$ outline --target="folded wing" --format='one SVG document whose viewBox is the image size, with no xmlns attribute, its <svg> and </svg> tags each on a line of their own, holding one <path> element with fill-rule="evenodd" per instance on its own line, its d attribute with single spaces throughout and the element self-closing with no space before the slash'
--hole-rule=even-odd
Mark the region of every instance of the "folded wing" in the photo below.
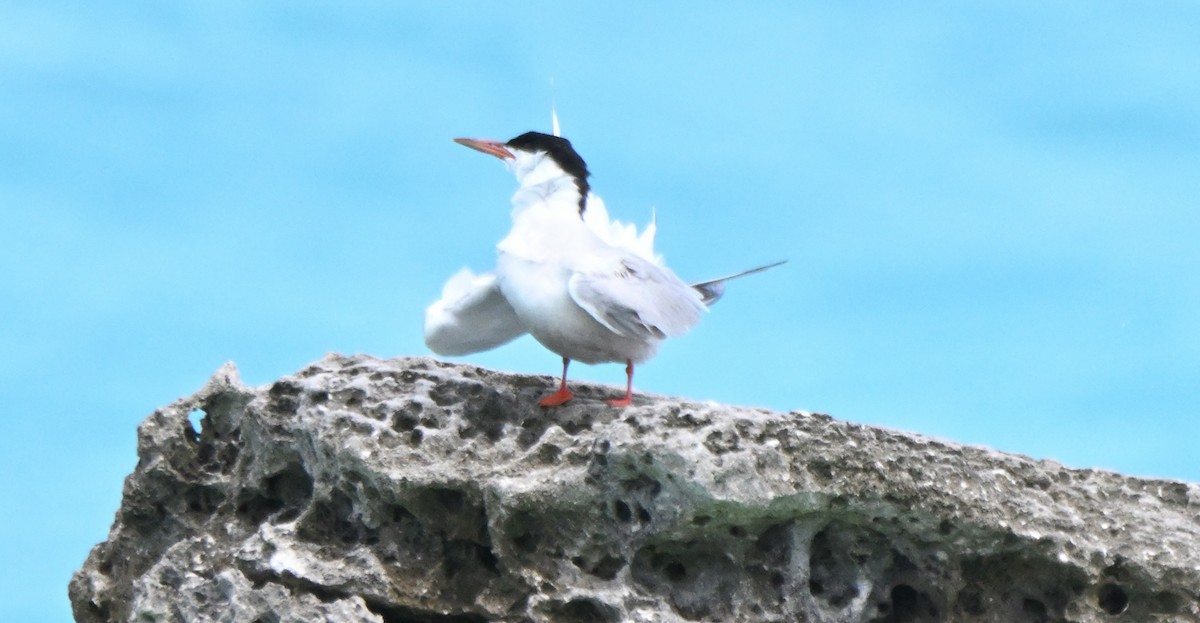
<svg viewBox="0 0 1200 623">
<path fill-rule="evenodd" d="M 698 323 L 706 309 L 698 292 L 667 270 L 633 253 L 625 253 L 583 270 L 577 270 L 568 280 L 568 291 L 573 300 L 597 321 L 614 332 L 630 338 L 646 340 L 677 336 L 685 333 Z"/>
<path fill-rule="evenodd" d="M 435 353 L 446 356 L 464 355 L 497 347 L 518 337 L 527 331 L 500 290 L 495 275 L 491 273 L 476 275 L 466 267 L 449 279 L 443 289 L 442 298 L 429 306 L 426 311 L 424 329 L 425 344 Z"/>
</svg>

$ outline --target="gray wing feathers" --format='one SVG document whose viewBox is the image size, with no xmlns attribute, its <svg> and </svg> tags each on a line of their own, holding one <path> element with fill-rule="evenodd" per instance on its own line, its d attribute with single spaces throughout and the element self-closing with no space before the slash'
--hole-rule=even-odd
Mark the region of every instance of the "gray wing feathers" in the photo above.
<svg viewBox="0 0 1200 623">
<path fill-rule="evenodd" d="M 425 314 L 424 335 L 426 345 L 435 353 L 446 356 L 464 355 L 494 348 L 508 342 L 525 333 L 526 329 L 500 290 L 495 275 L 490 273 L 476 275 L 464 268 L 448 280 L 443 289 L 442 298 L 428 307 Z"/>
<path fill-rule="evenodd" d="M 645 340 L 677 336 L 685 333 L 698 323 L 705 309 L 699 293 L 669 272 L 639 257 L 628 255 L 597 270 L 576 272 L 568 281 L 568 290 L 573 300 L 596 320 L 614 332 L 630 338 Z"/>
</svg>

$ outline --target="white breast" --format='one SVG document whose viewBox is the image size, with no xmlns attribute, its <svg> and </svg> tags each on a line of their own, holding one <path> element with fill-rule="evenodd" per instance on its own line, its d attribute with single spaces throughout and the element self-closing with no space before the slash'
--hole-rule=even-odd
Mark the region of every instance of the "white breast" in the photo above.
<svg viewBox="0 0 1200 623">
<path fill-rule="evenodd" d="M 515 216 L 512 232 L 498 245 L 497 278 L 502 292 L 531 335 L 547 348 L 562 356 L 585 363 L 643 361 L 654 355 L 658 345 L 658 340 L 635 340 L 617 334 L 600 324 L 573 300 L 567 282 L 580 266 L 612 252 L 612 248 L 598 238 L 577 215 L 564 210 L 545 209 L 544 205 L 530 207 Z"/>
</svg>

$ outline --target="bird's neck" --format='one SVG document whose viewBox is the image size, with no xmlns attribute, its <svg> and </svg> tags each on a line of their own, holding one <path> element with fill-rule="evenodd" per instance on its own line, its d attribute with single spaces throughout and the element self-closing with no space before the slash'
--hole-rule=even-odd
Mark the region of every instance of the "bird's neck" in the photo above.
<svg viewBox="0 0 1200 623">
<path fill-rule="evenodd" d="M 562 175 L 534 184 L 524 183 L 513 197 L 512 227 L 507 237 L 498 244 L 498 250 L 503 254 L 535 262 L 561 262 L 563 258 L 571 257 L 595 244 L 596 236 L 588 227 L 579 212 L 580 195 L 572 176 Z"/>
<path fill-rule="evenodd" d="M 598 239 L 578 215 L 567 197 L 573 196 L 565 192 L 553 196 L 548 200 L 538 200 L 522 209 L 514 209 L 512 227 L 507 236 L 497 244 L 500 254 L 535 262 L 563 262 L 563 258 L 573 257 L 594 246 Z M 515 204 L 520 201 L 521 192 L 514 199 Z"/>
<path fill-rule="evenodd" d="M 524 209 L 544 201 L 551 208 L 571 209 L 578 217 L 585 209 L 589 186 L 586 180 L 567 173 L 551 158 L 544 153 L 531 154 L 519 152 L 517 157 L 509 164 L 520 186 L 513 198 L 514 218 Z"/>
</svg>

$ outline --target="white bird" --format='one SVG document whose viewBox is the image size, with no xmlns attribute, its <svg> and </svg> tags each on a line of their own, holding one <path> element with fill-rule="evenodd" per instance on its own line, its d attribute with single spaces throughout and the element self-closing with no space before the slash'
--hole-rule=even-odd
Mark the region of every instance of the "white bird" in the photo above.
<svg viewBox="0 0 1200 623">
<path fill-rule="evenodd" d="M 520 187 L 512 198 L 512 230 L 499 244 L 495 272 L 477 275 L 464 268 L 445 284 L 441 298 L 426 309 L 424 332 L 426 345 L 437 354 L 451 356 L 468 354 L 494 348 L 527 333 L 564 359 L 560 389 L 539 401 L 542 407 L 560 406 L 574 396 L 566 384 L 568 363 L 626 362 L 627 385 L 624 397 L 608 401 L 613 406 L 631 405 L 633 366 L 654 356 L 662 339 L 682 335 L 698 323 L 703 312 L 722 295 L 727 280 L 783 264 L 779 262 L 703 283 L 687 284 L 664 266 L 653 250 L 654 222 L 639 235 L 633 226 L 610 220 L 603 203 L 590 189 L 585 162 L 565 138 L 530 131 L 506 142 L 478 139 L 454 139 L 458 143 L 501 159 L 515 175 Z"/>
</svg>

